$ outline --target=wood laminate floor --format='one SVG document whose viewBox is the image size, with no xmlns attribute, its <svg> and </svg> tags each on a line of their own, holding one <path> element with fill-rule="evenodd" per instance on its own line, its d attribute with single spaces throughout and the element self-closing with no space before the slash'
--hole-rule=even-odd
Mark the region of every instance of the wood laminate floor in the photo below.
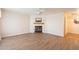
<svg viewBox="0 0 79 59">
<path fill-rule="evenodd" d="M 69 33 L 66 35 L 67 40 L 68 38 L 71 39 L 79 39 L 79 34 Z"/>
<path fill-rule="evenodd" d="M 3 38 L 0 42 L 0 50 L 73 50 L 71 49 L 75 50 L 76 48 L 76 50 L 79 49 L 79 39 L 73 39 L 69 38 L 65 39 L 62 37 L 56 36 L 51 34 L 45 33 L 30 33 L 26 34 L 20 35 L 9 37 Z"/>
</svg>

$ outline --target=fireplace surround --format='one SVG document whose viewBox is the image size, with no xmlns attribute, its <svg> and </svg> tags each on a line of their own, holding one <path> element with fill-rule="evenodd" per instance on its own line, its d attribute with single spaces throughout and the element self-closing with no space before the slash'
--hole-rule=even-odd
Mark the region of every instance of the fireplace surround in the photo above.
<svg viewBox="0 0 79 59">
<path fill-rule="evenodd" d="M 35 33 L 42 33 L 42 26 L 35 26 Z"/>
</svg>

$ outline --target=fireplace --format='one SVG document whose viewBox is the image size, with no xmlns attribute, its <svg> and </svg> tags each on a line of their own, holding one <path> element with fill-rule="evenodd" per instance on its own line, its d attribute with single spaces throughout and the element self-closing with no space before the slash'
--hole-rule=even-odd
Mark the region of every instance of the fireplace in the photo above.
<svg viewBox="0 0 79 59">
<path fill-rule="evenodd" d="M 42 26 L 35 26 L 35 32 L 37 32 L 41 33 L 42 31 Z"/>
</svg>

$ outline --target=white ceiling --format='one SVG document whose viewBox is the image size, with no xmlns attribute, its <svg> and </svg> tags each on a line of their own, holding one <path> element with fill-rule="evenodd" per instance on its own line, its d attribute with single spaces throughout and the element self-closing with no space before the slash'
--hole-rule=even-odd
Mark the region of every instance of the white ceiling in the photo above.
<svg viewBox="0 0 79 59">
<path fill-rule="evenodd" d="M 36 12 L 37 12 L 39 8 L 3 8 L 5 10 L 16 12 L 28 14 L 36 14 Z M 49 14 L 62 12 L 69 11 L 73 11 L 77 9 L 73 8 L 40 8 L 41 9 L 43 13 L 41 14 L 48 14 L 49 12 Z"/>
</svg>

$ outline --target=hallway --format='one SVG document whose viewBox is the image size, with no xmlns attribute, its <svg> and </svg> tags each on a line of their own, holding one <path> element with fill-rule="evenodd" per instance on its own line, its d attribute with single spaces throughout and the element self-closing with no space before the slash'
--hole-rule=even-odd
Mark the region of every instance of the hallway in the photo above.
<svg viewBox="0 0 79 59">
<path fill-rule="evenodd" d="M 75 39 L 79 39 L 79 34 L 68 33 L 66 36 L 66 38 Z"/>
</svg>

